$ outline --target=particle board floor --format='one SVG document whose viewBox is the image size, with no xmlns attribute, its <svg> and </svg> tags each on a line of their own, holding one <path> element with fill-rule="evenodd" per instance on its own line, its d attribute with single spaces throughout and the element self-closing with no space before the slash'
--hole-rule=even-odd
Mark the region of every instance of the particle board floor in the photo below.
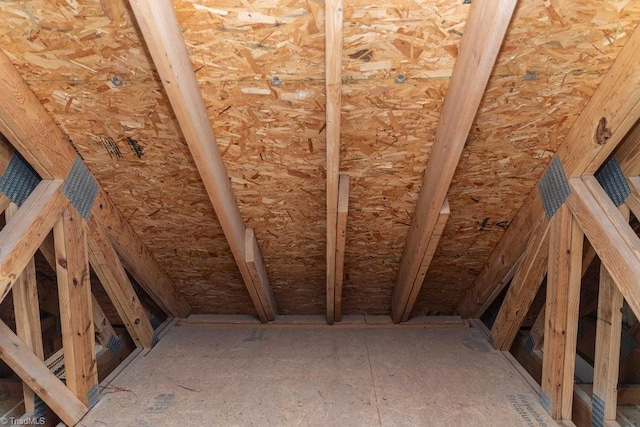
<svg viewBox="0 0 640 427">
<path fill-rule="evenodd" d="M 540 405 L 536 394 L 502 354 L 493 350 L 479 330 L 471 328 L 446 329 L 397 327 L 360 328 L 300 327 L 174 326 L 154 349 L 139 359 L 105 389 L 101 400 L 78 425 L 91 427 L 132 426 L 138 427 L 222 425 L 227 426 L 314 425 L 377 426 L 556 426 Z"/>
</svg>

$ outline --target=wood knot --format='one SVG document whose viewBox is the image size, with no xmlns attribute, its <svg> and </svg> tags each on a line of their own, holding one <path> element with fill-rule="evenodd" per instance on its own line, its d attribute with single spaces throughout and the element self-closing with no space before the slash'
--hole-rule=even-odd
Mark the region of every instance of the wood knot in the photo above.
<svg viewBox="0 0 640 427">
<path fill-rule="evenodd" d="M 607 126 L 607 119 L 604 117 L 602 117 L 599 122 L 596 130 L 595 137 L 595 142 L 599 145 L 604 145 L 608 139 L 612 136 L 611 131 Z"/>
<path fill-rule="evenodd" d="M 57 259 L 58 263 L 61 267 L 66 269 L 67 267 L 67 260 L 64 258 L 61 257 Z"/>
</svg>

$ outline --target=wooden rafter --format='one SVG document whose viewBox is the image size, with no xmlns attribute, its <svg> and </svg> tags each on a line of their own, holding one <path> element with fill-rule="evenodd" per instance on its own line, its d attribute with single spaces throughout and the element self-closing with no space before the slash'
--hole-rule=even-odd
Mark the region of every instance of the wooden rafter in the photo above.
<svg viewBox="0 0 640 427">
<path fill-rule="evenodd" d="M 450 214 L 450 208 L 447 198 L 440 210 L 434 231 L 430 239 L 424 255 L 420 263 L 419 270 L 413 285 L 400 320 L 404 322 L 408 320 L 414 305 L 417 299 L 431 262 L 434 256 L 443 233 Z M 394 293 L 392 297 L 400 298 L 401 293 Z M 394 304 L 401 304 L 397 300 Z"/>
<path fill-rule="evenodd" d="M 327 180 L 326 184 L 327 204 L 326 285 L 327 301 L 327 320 L 330 325 L 336 320 L 335 308 L 336 292 L 336 261 L 338 230 L 337 226 L 339 193 L 341 106 L 341 80 L 343 17 L 343 0 L 327 0 L 325 4 L 325 29 L 326 93 L 326 172 Z"/>
<path fill-rule="evenodd" d="M 396 323 L 402 320 L 410 297 L 416 286 L 420 287 L 423 283 L 416 283 L 429 242 L 433 237 L 440 213 L 470 130 L 475 117 L 516 4 L 518 0 L 497 0 L 495 1 L 476 1 L 472 3 L 449 86 L 424 175 L 422 185 L 413 215 L 402 259 L 393 292 L 392 305 L 392 318 Z"/>
<path fill-rule="evenodd" d="M 67 425 L 74 425 L 88 412 L 88 408 L 54 375 L 44 363 L 36 357 L 33 353 L 11 330 L 4 322 L 0 321 L 0 357 Z"/>
<path fill-rule="evenodd" d="M 266 270 L 263 264 L 262 258 L 253 228 L 246 228 L 245 235 L 245 260 L 254 283 L 268 283 L 268 279 L 266 276 Z M 274 319 L 277 315 L 277 307 L 271 287 L 257 287 L 256 290 L 262 306 L 264 308 L 267 319 Z"/>
<path fill-rule="evenodd" d="M 0 131 L 43 179 L 66 179 L 77 155 L 65 136 L 42 105 L 4 53 L 0 51 L 0 91 L 3 95 L 0 99 Z M 190 312 L 190 306 L 171 281 L 151 253 L 113 203 L 104 190 L 100 187 L 91 215 L 97 217 L 97 222 L 106 229 L 120 255 L 136 280 L 163 310 L 175 317 L 186 317 Z M 0 151 L 2 162 L 8 161 L 10 151 L 3 147 Z"/>
<path fill-rule="evenodd" d="M 126 327 L 136 345 L 146 348 L 151 348 L 153 344 L 153 329 L 148 318 L 118 257 L 105 232 L 95 223 L 95 219 L 90 217 L 88 222 L 89 228 L 95 231 L 89 235 L 88 242 L 90 263 Z"/>
<path fill-rule="evenodd" d="M 255 276 L 262 281 L 255 282 L 246 263 L 244 251 L 245 243 L 245 226 L 237 206 L 227 171 L 214 135 L 186 46 L 179 27 L 173 6 L 170 0 L 130 0 L 131 7 L 158 72 L 179 124 L 217 216 L 230 248 L 258 315 L 263 322 L 270 320 L 268 313 L 276 313 L 276 307 L 265 307 L 259 295 L 271 292 L 266 270 Z"/>
<path fill-rule="evenodd" d="M 640 116 L 640 62 L 636 61 L 640 50 L 640 28 L 635 30 L 602 80 L 591 99 L 576 121 L 556 154 L 561 160 L 567 177 L 576 177 L 596 171 L 603 161 L 607 159 L 627 134 Z M 530 236 L 531 224 L 535 224 L 545 216 L 539 192 L 535 188 L 530 194 L 491 254 L 472 287 L 458 307 L 457 312 L 464 317 L 479 317 L 482 313 L 502 278 L 520 257 Z M 620 160 L 621 165 L 626 172 L 625 164 Z"/>
<path fill-rule="evenodd" d="M 98 384 L 97 367 L 95 352 L 95 339 L 91 303 L 91 290 L 86 233 L 82 218 L 73 206 L 67 206 L 60 219 L 54 226 L 54 241 L 56 257 L 56 268 L 59 296 L 60 316 L 66 373 L 66 385 L 85 405 L 90 406 L 90 397 L 91 392 L 98 393 L 94 389 Z"/>
<path fill-rule="evenodd" d="M 528 311 L 534 299 L 547 272 L 548 244 L 548 232 L 549 226 L 548 222 L 540 222 L 534 230 L 534 237 L 530 239 L 507 293 L 492 327 L 491 334 L 495 348 L 505 351 L 509 350 Z"/>
<path fill-rule="evenodd" d="M 53 226 L 64 209 L 68 205 L 68 201 L 62 194 L 61 190 L 62 182 L 54 179 L 54 181 L 41 181 L 17 212 L 7 222 L 5 226 L 0 232 L 0 246 L 2 250 L 0 254 L 0 288 L 1 300 L 6 296 L 13 283 L 21 274 L 33 257 L 38 248 Z"/>
</svg>

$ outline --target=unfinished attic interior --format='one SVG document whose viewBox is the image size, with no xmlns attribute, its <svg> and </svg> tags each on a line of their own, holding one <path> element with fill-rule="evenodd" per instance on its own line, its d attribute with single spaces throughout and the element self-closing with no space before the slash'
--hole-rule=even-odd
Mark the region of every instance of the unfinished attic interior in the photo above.
<svg viewBox="0 0 640 427">
<path fill-rule="evenodd" d="M 640 0 L 369 0 L 261 0 L 0 0 L 0 283 L 0 423 L 5 425 L 156 426 L 195 425 L 640 426 L 640 42 Z"/>
</svg>

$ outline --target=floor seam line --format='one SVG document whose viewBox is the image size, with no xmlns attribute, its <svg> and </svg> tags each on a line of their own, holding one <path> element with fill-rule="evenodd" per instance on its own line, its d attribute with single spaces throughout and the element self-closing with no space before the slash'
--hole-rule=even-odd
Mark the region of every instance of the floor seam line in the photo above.
<svg viewBox="0 0 640 427">
<path fill-rule="evenodd" d="M 368 345 L 368 341 L 366 335 L 365 336 L 365 345 L 367 352 L 367 356 L 370 370 L 370 374 L 372 382 L 372 387 L 373 387 L 375 403 L 378 416 L 379 423 L 380 427 L 382 424 L 379 405 L 373 372 L 372 367 L 370 354 Z"/>
</svg>

